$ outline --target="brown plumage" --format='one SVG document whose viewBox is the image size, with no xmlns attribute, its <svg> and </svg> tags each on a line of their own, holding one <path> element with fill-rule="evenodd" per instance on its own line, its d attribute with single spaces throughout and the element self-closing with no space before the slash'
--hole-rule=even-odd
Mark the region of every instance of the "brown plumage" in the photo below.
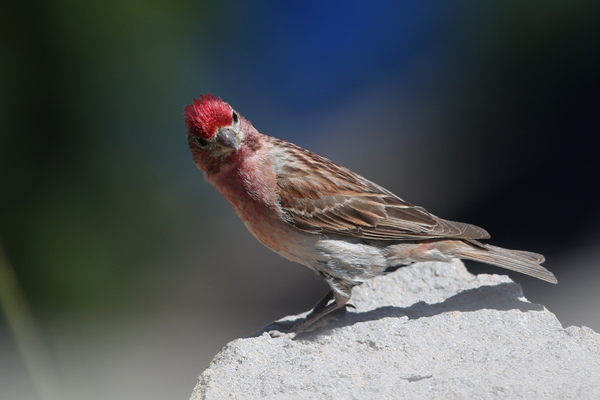
<svg viewBox="0 0 600 400">
<path fill-rule="evenodd" d="M 557 282 L 553 274 L 541 265 L 545 257 L 535 253 L 506 249 L 478 242 L 490 236 L 485 230 L 474 225 L 441 219 L 422 208 L 407 202 L 380 186 L 325 158 L 285 141 L 261 134 L 254 127 L 227 104 L 210 96 L 204 96 L 186 108 L 188 142 L 196 163 L 205 173 L 205 178 L 226 197 L 253 235 L 266 246 L 286 258 L 307 265 L 327 281 L 332 290 L 313 310 L 299 328 L 303 329 L 324 315 L 346 304 L 350 298 L 351 288 L 375 276 L 384 274 L 414 262 L 435 260 L 448 261 L 457 258 L 479 261 L 527 274 L 552 283 Z"/>
</svg>

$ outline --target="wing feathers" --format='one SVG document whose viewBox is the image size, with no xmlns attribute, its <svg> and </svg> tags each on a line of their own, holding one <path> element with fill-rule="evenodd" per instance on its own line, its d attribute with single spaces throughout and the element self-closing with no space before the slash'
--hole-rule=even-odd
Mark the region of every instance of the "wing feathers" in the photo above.
<svg viewBox="0 0 600 400">
<path fill-rule="evenodd" d="M 286 220 L 298 228 L 308 232 L 381 240 L 444 238 L 480 239 L 490 237 L 485 230 L 472 225 L 444 220 L 429 213 L 424 209 L 413 205 L 401 199 L 385 189 L 322 157 L 289 143 L 275 139 L 277 146 L 283 149 L 286 160 L 277 172 L 278 193 L 282 212 L 286 214 Z"/>
</svg>

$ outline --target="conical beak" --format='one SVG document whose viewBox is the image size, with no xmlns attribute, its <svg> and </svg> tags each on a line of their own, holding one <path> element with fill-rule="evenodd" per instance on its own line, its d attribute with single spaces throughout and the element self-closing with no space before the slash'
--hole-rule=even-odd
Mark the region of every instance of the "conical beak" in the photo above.
<svg viewBox="0 0 600 400">
<path fill-rule="evenodd" d="M 224 150 L 223 153 L 227 153 L 238 150 L 240 145 L 238 135 L 234 131 L 229 128 L 219 128 L 218 133 L 217 131 L 215 142 Z"/>
</svg>

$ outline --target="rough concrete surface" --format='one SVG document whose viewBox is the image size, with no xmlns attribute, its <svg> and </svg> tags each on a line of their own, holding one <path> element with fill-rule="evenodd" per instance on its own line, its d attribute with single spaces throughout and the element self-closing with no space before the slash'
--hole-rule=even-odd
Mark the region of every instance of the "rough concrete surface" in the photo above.
<svg viewBox="0 0 600 400">
<path fill-rule="evenodd" d="M 564 329 L 554 315 L 542 306 L 530 303 L 524 297 L 520 286 L 503 275 L 470 275 L 459 260 L 453 263 L 423 263 L 403 268 L 392 274 L 374 279 L 354 289 L 351 303 L 357 307 L 326 318 L 326 325 L 293 338 L 290 334 L 276 337 L 264 332 L 254 337 L 235 340 L 225 346 L 199 378 L 191 399 L 482 399 L 494 398 L 521 399 L 600 399 L 600 335 L 588 328 L 571 327 Z"/>
</svg>

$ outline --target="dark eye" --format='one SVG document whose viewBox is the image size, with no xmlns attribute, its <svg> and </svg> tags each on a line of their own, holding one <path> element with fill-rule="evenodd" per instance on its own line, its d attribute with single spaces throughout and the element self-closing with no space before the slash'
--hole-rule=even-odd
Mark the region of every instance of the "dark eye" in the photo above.
<svg viewBox="0 0 600 400">
<path fill-rule="evenodd" d="M 232 111 L 232 115 L 234 123 L 238 123 L 239 118 L 238 117 L 237 113 L 234 111 Z"/>
<path fill-rule="evenodd" d="M 194 140 L 198 146 L 203 147 L 207 146 L 209 143 L 209 142 L 199 137 L 194 137 Z"/>
</svg>

